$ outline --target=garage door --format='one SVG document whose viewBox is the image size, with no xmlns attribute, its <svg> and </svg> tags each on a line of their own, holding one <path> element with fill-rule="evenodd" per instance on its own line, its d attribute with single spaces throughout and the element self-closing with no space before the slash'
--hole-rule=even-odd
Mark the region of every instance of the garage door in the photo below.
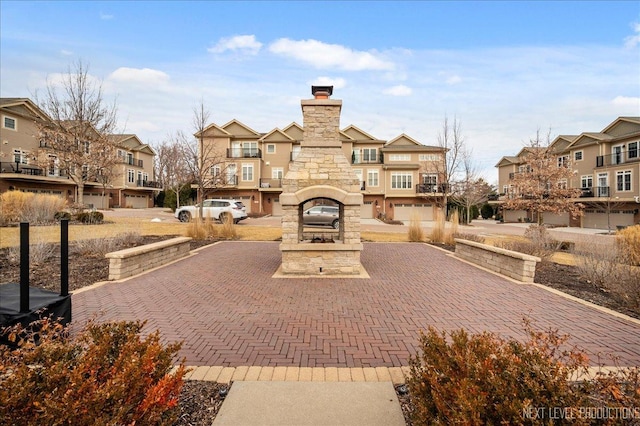
<svg viewBox="0 0 640 426">
<path fill-rule="evenodd" d="M 108 200 L 104 200 L 109 197 L 107 195 L 103 198 L 101 194 L 91 193 L 83 193 L 83 202 L 91 208 L 102 209 L 106 207 L 108 208 Z"/>
<path fill-rule="evenodd" d="M 633 226 L 634 211 L 630 210 L 612 210 L 608 216 L 606 211 L 598 210 L 585 210 L 582 220 L 582 227 L 587 228 L 608 230 L 609 223 L 613 231 L 619 226 Z"/>
<path fill-rule="evenodd" d="M 279 198 L 276 198 L 272 200 L 273 204 L 272 209 L 272 216 L 282 216 L 282 207 L 280 203 Z"/>
<path fill-rule="evenodd" d="M 555 214 L 553 213 L 547 212 L 543 214 L 543 221 L 545 224 L 561 226 L 569 226 L 570 220 L 570 216 L 568 212 Z"/>
<path fill-rule="evenodd" d="M 433 204 L 394 204 L 394 220 L 401 220 L 406 221 L 411 220 L 412 212 L 416 212 L 420 215 L 420 220 L 425 221 L 429 221 L 433 220 Z"/>
<path fill-rule="evenodd" d="M 369 219 L 374 218 L 373 209 L 373 202 L 371 201 L 365 201 L 361 208 L 361 218 L 365 219 Z"/>
<path fill-rule="evenodd" d="M 504 222 L 523 222 L 527 216 L 527 212 L 524 210 L 505 210 L 503 214 Z"/>
<path fill-rule="evenodd" d="M 125 206 L 128 208 L 148 208 L 148 196 L 142 195 L 125 195 Z"/>
</svg>

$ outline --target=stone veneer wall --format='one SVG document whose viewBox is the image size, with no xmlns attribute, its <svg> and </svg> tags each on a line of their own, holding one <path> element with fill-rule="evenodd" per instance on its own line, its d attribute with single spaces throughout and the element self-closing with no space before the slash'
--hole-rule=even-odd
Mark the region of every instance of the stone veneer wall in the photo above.
<svg viewBox="0 0 640 426">
<path fill-rule="evenodd" d="M 455 251 L 456 256 L 490 270 L 520 281 L 530 283 L 534 282 L 536 264 L 542 260 L 538 257 L 532 256 L 521 253 L 467 240 L 459 239 L 455 239 L 456 244 Z"/>
<path fill-rule="evenodd" d="M 109 280 L 116 280 L 126 278 L 165 264 L 177 259 L 187 256 L 190 252 L 190 241 L 193 239 L 189 237 L 177 237 L 167 240 L 158 242 L 121 250 L 114 252 L 108 253 L 104 256 L 109 259 Z"/>
<path fill-rule="evenodd" d="M 342 144 L 339 137 L 339 120 L 342 101 L 326 99 L 302 100 L 304 133 L 299 155 L 291 165 L 282 183 L 283 192 L 280 196 L 283 234 L 280 249 L 282 253 L 282 272 L 286 274 L 307 275 L 334 275 L 338 274 L 355 275 L 361 273 L 360 253 L 362 249 L 360 238 L 360 217 L 362 201 L 359 178 L 355 174 L 341 148 Z M 333 200 L 338 203 L 340 211 L 339 239 L 334 243 L 314 243 L 303 241 L 302 228 L 302 206 L 305 202 L 317 198 L 325 198 Z"/>
</svg>

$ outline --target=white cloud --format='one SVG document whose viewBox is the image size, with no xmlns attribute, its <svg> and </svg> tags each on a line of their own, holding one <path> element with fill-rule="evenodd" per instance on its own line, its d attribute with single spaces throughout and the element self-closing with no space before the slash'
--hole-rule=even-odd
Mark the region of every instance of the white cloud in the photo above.
<svg viewBox="0 0 640 426">
<path fill-rule="evenodd" d="M 103 20 L 110 20 L 114 18 L 114 15 L 110 14 L 105 14 L 107 13 L 100 12 L 100 19 Z"/>
<path fill-rule="evenodd" d="M 340 89 L 346 87 L 346 80 L 343 78 L 334 78 L 322 76 L 315 79 L 310 85 L 321 86 L 332 86 L 336 89 Z"/>
<path fill-rule="evenodd" d="M 221 53 L 228 51 L 244 52 L 248 54 L 254 55 L 258 53 L 263 44 L 256 40 L 255 35 L 239 35 L 237 36 L 221 38 L 216 45 L 207 50 L 211 53 Z"/>
<path fill-rule="evenodd" d="M 166 83 L 170 79 L 169 75 L 161 71 L 147 68 L 137 69 L 136 68 L 120 67 L 108 76 L 108 80 L 116 82 L 128 83 L 132 83 L 152 86 Z"/>
<path fill-rule="evenodd" d="M 640 98 L 638 97 L 632 97 L 618 96 L 612 100 L 612 104 L 615 106 L 622 107 L 630 107 L 628 108 L 634 107 L 639 108 L 640 106 Z"/>
<path fill-rule="evenodd" d="M 635 33 L 634 35 L 626 37 L 625 40 L 625 47 L 630 48 L 634 48 L 640 44 L 640 23 L 634 23 L 633 25 L 633 29 Z"/>
<path fill-rule="evenodd" d="M 404 85 L 397 85 L 383 90 L 383 93 L 388 95 L 395 96 L 408 96 L 412 94 L 412 89 Z"/>
<path fill-rule="evenodd" d="M 463 80 L 462 79 L 461 77 L 457 75 L 452 75 L 454 76 L 451 76 L 446 79 L 446 83 L 449 85 L 454 85 L 459 83 Z"/>
<path fill-rule="evenodd" d="M 59 52 L 64 56 L 72 56 L 74 52 L 67 50 L 64 49 Z"/>
<path fill-rule="evenodd" d="M 291 57 L 321 69 L 334 68 L 351 71 L 374 70 L 393 70 L 395 67 L 393 63 L 384 59 L 376 52 L 355 51 L 342 45 L 324 43 L 313 39 L 296 41 L 285 38 L 282 38 L 277 40 L 269 46 L 269 50 L 273 53 L 280 55 Z"/>
</svg>

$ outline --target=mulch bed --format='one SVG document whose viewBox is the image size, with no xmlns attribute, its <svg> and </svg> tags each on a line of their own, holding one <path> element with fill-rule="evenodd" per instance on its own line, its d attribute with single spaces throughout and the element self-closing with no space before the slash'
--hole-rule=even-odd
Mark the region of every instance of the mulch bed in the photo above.
<svg viewBox="0 0 640 426">
<path fill-rule="evenodd" d="M 588 301 L 640 319 L 640 310 L 632 310 L 608 293 L 591 285 L 581 277 L 576 267 L 546 261 L 538 264 L 534 282 L 551 287 Z M 179 403 L 180 413 L 176 426 L 201 425 L 211 425 L 224 399 L 220 395 L 220 389 L 229 387 L 214 382 L 194 381 L 186 381 L 181 394 Z M 69 290 L 72 291 L 108 279 L 108 260 L 101 256 L 81 256 L 73 252 L 73 243 L 70 243 L 69 268 Z M 30 286 L 58 291 L 60 283 L 59 248 L 55 248 L 55 258 L 41 264 L 30 265 Z M 9 261 L 9 249 L 0 249 L 0 273 L 3 282 L 19 282 L 19 265 Z M 409 396 L 397 391 L 399 400 L 408 425 L 410 425 L 409 415 L 411 408 Z M 138 245 L 152 243 L 172 237 L 170 236 L 145 236 L 139 241 Z M 216 242 L 212 240 L 198 241 L 192 240 L 191 250 Z M 452 250 L 453 247 L 438 245 L 442 248 Z"/>
</svg>

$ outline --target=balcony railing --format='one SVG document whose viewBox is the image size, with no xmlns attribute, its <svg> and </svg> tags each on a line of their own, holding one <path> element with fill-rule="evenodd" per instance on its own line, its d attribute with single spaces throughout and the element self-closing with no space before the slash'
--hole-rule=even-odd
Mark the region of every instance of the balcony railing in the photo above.
<svg viewBox="0 0 640 426">
<path fill-rule="evenodd" d="M 382 152 L 379 152 L 377 158 L 363 158 L 363 154 L 357 154 L 353 151 L 351 160 L 352 164 L 384 164 L 383 160 L 384 156 Z"/>
<path fill-rule="evenodd" d="M 64 171 L 56 169 L 53 173 L 48 173 L 48 169 L 44 169 L 38 166 L 24 164 L 20 163 L 2 162 L 0 164 L 0 173 L 17 173 L 25 175 L 35 176 L 52 177 L 57 177 L 68 178 L 68 174 Z"/>
<path fill-rule="evenodd" d="M 162 185 L 158 182 L 154 181 L 138 180 L 135 184 L 139 187 L 152 188 L 162 188 Z"/>
<path fill-rule="evenodd" d="M 596 167 L 602 167 L 623 164 L 631 162 L 636 162 L 640 161 L 639 153 L 637 149 L 633 149 L 628 151 L 623 151 L 616 153 L 608 155 L 596 156 Z"/>
<path fill-rule="evenodd" d="M 262 154 L 261 149 L 237 148 L 227 148 L 226 153 L 226 158 L 262 158 Z"/>
<path fill-rule="evenodd" d="M 282 188 L 282 179 L 280 178 L 271 178 L 273 179 L 260 178 L 260 188 Z"/>
<path fill-rule="evenodd" d="M 416 187 L 416 193 L 422 194 L 431 193 L 442 193 L 446 192 L 447 186 L 446 184 L 417 184 Z"/>
<path fill-rule="evenodd" d="M 366 181 L 361 181 L 361 186 L 360 190 L 364 191 L 366 188 Z"/>
</svg>

